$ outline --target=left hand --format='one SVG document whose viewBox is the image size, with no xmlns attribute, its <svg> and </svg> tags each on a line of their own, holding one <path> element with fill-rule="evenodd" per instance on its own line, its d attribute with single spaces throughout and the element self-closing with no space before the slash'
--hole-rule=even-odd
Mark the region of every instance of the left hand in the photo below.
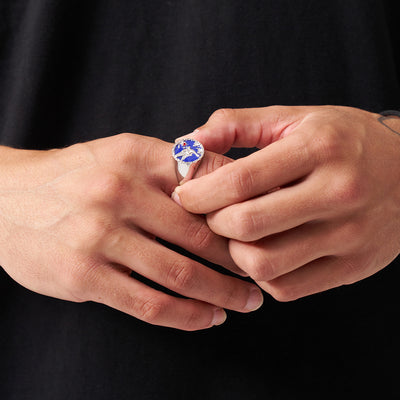
<svg viewBox="0 0 400 400">
<path fill-rule="evenodd" d="M 220 110 L 214 113 L 206 124 L 197 130 L 195 138 L 204 144 L 206 149 L 222 153 L 233 147 L 257 147 L 261 150 L 178 187 L 175 192 L 184 208 L 194 213 L 208 214 L 207 219 L 210 228 L 216 233 L 230 238 L 230 253 L 236 264 L 245 271 L 265 290 L 278 300 L 287 301 L 366 278 L 388 265 L 400 253 L 400 137 L 381 123 L 378 115 L 354 108 L 329 106 L 311 107 L 274 107 L 252 109 Z M 394 118 L 389 121 L 394 130 L 400 131 L 400 118 Z"/>
<path fill-rule="evenodd" d="M 0 146 L 0 265 L 16 282 L 37 293 L 65 300 L 78 302 L 91 301 L 102 303 L 148 323 L 190 331 L 204 329 L 223 323 L 226 318 L 225 308 L 248 313 L 262 305 L 262 293 L 256 285 L 219 272 L 205 266 L 160 244 L 157 237 L 215 263 L 241 274 L 230 257 L 227 240 L 212 233 L 203 217 L 190 214 L 174 203 L 169 197 L 177 182 L 171 154 L 172 144 L 153 138 L 127 133 L 73 145 L 62 149 L 39 151 L 15 149 Z M 222 165 L 227 159 L 209 152 L 204 158 L 197 173 L 201 175 L 217 164 Z M 181 296 L 176 296 L 142 282 L 140 276 Z M 9 301 L 17 300 L 12 296 Z"/>
</svg>

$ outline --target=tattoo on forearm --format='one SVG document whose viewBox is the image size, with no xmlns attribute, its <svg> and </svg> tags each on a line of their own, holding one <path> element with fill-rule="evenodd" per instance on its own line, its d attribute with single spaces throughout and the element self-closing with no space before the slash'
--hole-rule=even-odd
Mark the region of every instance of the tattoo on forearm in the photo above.
<svg viewBox="0 0 400 400">
<path fill-rule="evenodd" d="M 398 119 L 400 118 L 394 115 L 390 115 L 386 116 L 383 115 L 378 118 L 378 122 L 380 123 L 394 133 L 400 136 L 400 132 L 394 129 L 385 122 L 386 120 L 393 119 Z"/>
</svg>

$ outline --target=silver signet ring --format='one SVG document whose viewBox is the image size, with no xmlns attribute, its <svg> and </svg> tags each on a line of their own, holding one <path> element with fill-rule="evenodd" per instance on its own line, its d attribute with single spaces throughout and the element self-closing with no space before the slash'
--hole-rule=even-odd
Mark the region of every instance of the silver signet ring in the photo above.
<svg viewBox="0 0 400 400">
<path fill-rule="evenodd" d="M 184 180 L 190 180 L 194 175 L 204 155 L 204 148 L 202 144 L 198 141 L 194 139 L 190 138 L 183 138 L 177 142 L 174 146 L 172 150 L 172 155 L 176 163 L 176 173 L 179 184 Z"/>
</svg>

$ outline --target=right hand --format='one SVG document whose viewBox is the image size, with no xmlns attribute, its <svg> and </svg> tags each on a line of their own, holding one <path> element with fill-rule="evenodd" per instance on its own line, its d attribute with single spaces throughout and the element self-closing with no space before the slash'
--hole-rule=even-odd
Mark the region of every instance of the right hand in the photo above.
<svg viewBox="0 0 400 400">
<path fill-rule="evenodd" d="M 238 272 L 229 254 L 227 240 L 211 232 L 203 217 L 189 214 L 169 198 L 177 183 L 171 156 L 171 144 L 156 139 L 130 134 L 122 134 L 60 149 L 47 151 L 34 151 L 0 148 L 0 264 L 11 277 L 26 288 L 45 295 L 76 302 L 91 301 L 103 303 L 149 323 L 186 330 L 198 330 L 221 324 L 226 318 L 224 308 L 245 312 L 256 309 L 262 304 L 262 293 L 256 285 L 212 270 L 159 244 L 154 237 L 159 237 L 213 262 Z M 178 298 L 154 289 L 131 277 L 133 271 L 186 297 Z M 207 153 L 198 173 L 203 174 L 226 162 L 223 156 Z"/>
</svg>

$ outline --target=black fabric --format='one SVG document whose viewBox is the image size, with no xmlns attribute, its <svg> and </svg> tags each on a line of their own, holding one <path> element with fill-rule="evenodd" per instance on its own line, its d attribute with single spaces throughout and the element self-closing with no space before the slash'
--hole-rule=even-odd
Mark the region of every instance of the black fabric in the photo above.
<svg viewBox="0 0 400 400">
<path fill-rule="evenodd" d="M 3 145 L 44 149 L 58 147 L 126 131 L 155 136 L 169 141 L 201 125 L 214 110 L 223 107 L 250 107 L 277 104 L 337 104 L 354 106 L 377 112 L 386 109 L 399 109 L 400 89 L 399 15 L 394 14 L 396 1 L 353 0 L 331 1 L 251 1 L 223 0 L 153 1 L 1 0 L 0 8 L 0 140 Z M 304 398 L 353 399 L 376 395 L 384 399 L 399 398 L 398 379 L 399 339 L 398 302 L 399 260 L 381 272 L 361 282 L 288 303 L 280 303 L 266 296 L 264 307 L 248 316 L 230 312 L 224 325 L 205 331 L 190 333 L 152 326 L 96 303 L 75 304 L 37 295 L 17 285 L 1 269 L 0 282 L 0 396 L 1 400 L 46 399 L 296 399 Z"/>
</svg>

